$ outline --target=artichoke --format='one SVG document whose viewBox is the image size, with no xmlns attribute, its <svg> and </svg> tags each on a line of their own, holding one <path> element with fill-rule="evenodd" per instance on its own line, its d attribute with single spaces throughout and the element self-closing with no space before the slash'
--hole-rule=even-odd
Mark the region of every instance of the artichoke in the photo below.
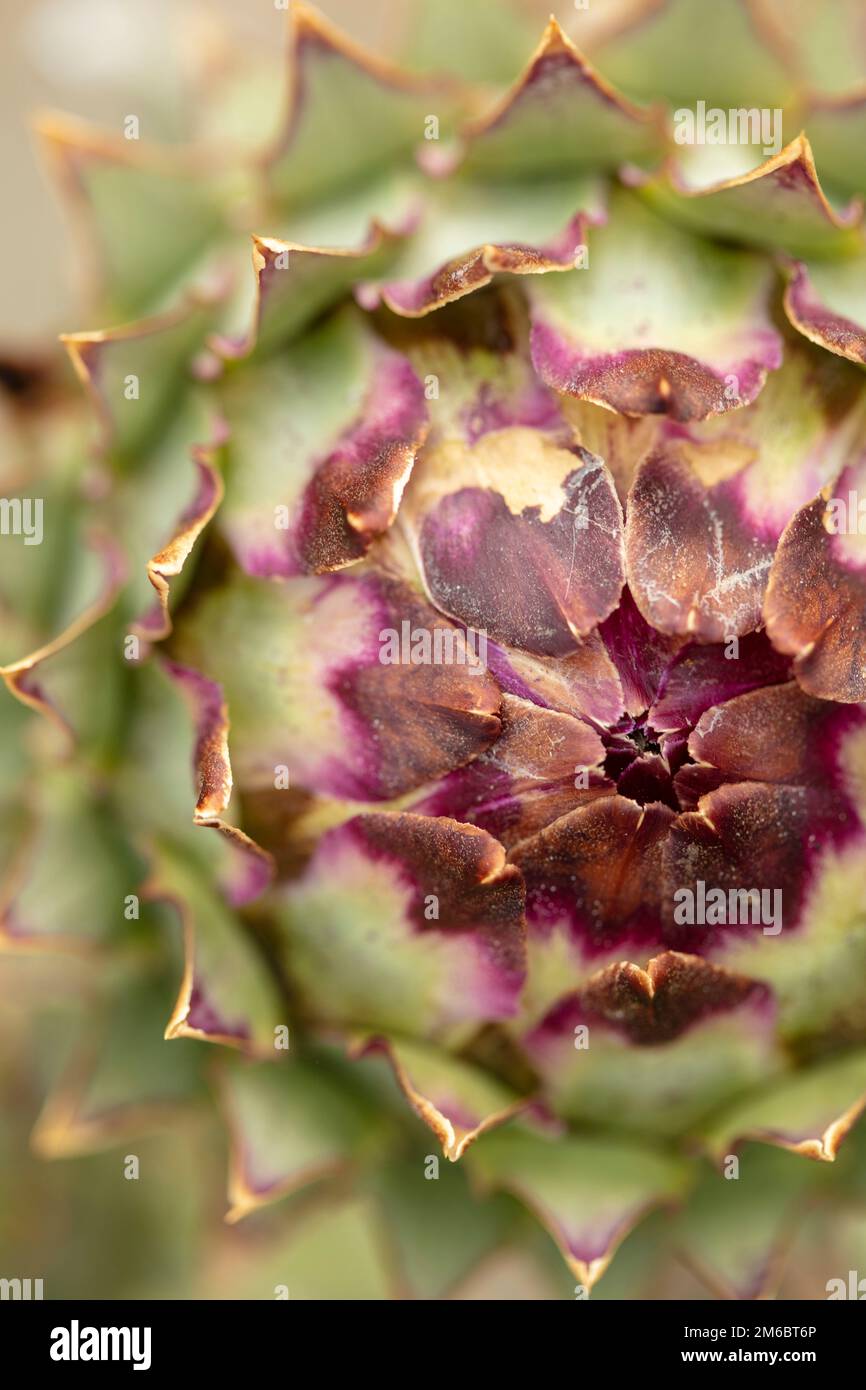
<svg viewBox="0 0 866 1390">
<path fill-rule="evenodd" d="M 190 75 L 194 121 L 102 132 L 63 116 L 39 118 L 40 143 L 73 215 L 86 322 L 109 326 L 64 334 L 65 357 L 5 367 L 2 545 L 2 885 L 3 1095 L 16 1118 L 0 1156 L 22 1198 L 4 1218 L 4 1263 L 40 1269 L 48 1295 L 343 1299 L 820 1298 L 866 1251 L 862 1112 L 866 1088 L 866 262 L 862 16 L 857 5 L 769 0 L 563 6 L 559 23 L 527 2 L 409 5 L 386 58 L 365 51 L 305 4 L 291 6 L 288 73 L 214 39 Z"/>
</svg>

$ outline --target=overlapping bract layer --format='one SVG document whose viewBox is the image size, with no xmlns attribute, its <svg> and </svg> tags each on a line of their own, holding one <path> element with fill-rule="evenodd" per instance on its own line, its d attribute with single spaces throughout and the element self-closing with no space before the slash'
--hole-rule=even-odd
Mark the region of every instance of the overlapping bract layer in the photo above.
<svg viewBox="0 0 866 1390">
<path fill-rule="evenodd" d="M 221 1092 L 233 1139 L 232 1217 L 394 1148 L 401 1093 L 453 1158 L 536 1213 L 582 1283 L 599 1279 L 624 1233 L 652 1206 L 684 1199 L 691 1148 L 720 1159 L 752 1140 L 831 1160 L 866 1097 L 864 604 L 862 539 L 832 531 L 833 501 L 859 494 L 866 456 L 858 271 L 864 256 L 859 210 L 828 203 L 805 136 L 749 171 L 721 180 L 674 156 L 661 112 L 621 97 L 552 22 L 521 78 L 482 115 L 466 89 L 403 75 L 368 60 L 305 9 L 296 11 L 290 123 L 253 172 L 145 154 L 52 127 L 47 133 L 102 239 L 104 307 L 138 322 L 66 340 L 99 422 L 97 478 L 72 488 L 78 512 L 101 511 L 134 578 L 124 586 L 119 559 L 75 613 L 35 615 L 33 655 L 2 668 L 9 690 L 80 734 L 79 774 L 29 793 L 27 833 L 15 836 L 0 920 L 5 945 L 102 951 L 108 995 L 141 1000 L 117 1026 L 149 1035 L 123 1105 L 114 1058 L 131 1056 L 130 1040 L 79 1063 L 47 1107 L 36 1136 L 45 1152 L 79 1152 L 199 1092 L 200 1041 L 231 1046 Z M 730 1252 L 708 1214 L 707 1177 L 679 1222 L 696 1264 L 714 1281 L 750 1296 L 766 1287 L 779 1227 L 768 1217 L 756 1247 Z M 782 921 L 680 921 L 676 895 L 700 886 L 783 894 Z M 663 33 L 689 7 L 673 2 L 647 28 L 662 97 L 687 100 L 698 77 L 674 69 Z M 447 131 L 461 105 L 474 111 L 441 157 L 412 158 L 433 112 Z M 122 683 L 124 718 L 95 738 L 91 689 Z M 842 117 L 820 126 L 835 189 L 847 197 Z M 642 97 L 628 35 L 607 39 L 611 73 Z M 773 1160 L 754 1142 L 742 1151 L 753 1194 L 778 1183 Z M 784 64 L 748 30 L 748 52 L 759 81 L 783 83 Z M 191 1058 L 167 1089 L 157 1067 L 163 1029 Z M 256 205 L 252 274 L 241 266 L 239 208 Z M 143 959 L 116 980 L 126 932 Z M 183 962 L 171 950 L 168 906 L 183 923 Z M 350 1040 L 351 1064 L 329 1050 L 336 1034 Z M 718 99 L 743 79 L 719 74 Z"/>
</svg>

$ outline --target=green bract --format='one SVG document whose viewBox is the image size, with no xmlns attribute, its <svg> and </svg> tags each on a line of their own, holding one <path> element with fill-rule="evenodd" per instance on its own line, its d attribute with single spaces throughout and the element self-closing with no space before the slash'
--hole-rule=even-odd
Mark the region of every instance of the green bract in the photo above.
<svg viewBox="0 0 866 1390">
<path fill-rule="evenodd" d="M 861 23 L 849 6 L 666 0 L 619 28 L 575 6 L 568 33 L 516 3 L 418 3 L 406 24 L 400 68 L 364 52 L 303 4 L 293 6 L 286 90 L 278 100 L 239 59 L 210 79 L 195 143 L 158 148 L 51 116 L 40 131 L 83 234 L 90 330 L 63 335 L 80 391 L 53 370 L 3 409 L 0 764 L 0 986 L 10 1001 L 0 1086 L 27 1090 L 38 1158 L 90 1156 L 67 1180 L 24 1174 L 54 1220 L 83 1211 L 128 1149 L 161 1173 L 118 1217 L 151 1232 L 121 1285 L 113 1254 L 87 1274 L 91 1296 L 270 1297 L 276 1284 L 303 1298 L 480 1298 L 663 1297 L 818 1297 L 863 1256 L 866 1071 L 866 296 Z M 687 144 L 675 134 L 697 104 L 735 138 Z M 52 1297 L 82 1292 L 67 1264 L 43 1254 Z M 229 1229 L 212 1225 L 227 1168 Z"/>
</svg>

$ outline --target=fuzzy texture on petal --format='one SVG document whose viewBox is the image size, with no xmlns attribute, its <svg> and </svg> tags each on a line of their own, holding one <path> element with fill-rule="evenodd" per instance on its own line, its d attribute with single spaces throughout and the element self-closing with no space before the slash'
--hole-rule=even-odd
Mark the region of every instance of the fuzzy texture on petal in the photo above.
<svg viewBox="0 0 866 1390">
<path fill-rule="evenodd" d="M 427 191 L 420 226 L 398 268 L 399 277 L 361 292 L 365 307 L 372 307 L 380 300 L 401 317 L 419 318 L 489 284 L 499 275 L 536 275 L 571 269 L 587 244 L 589 227 L 604 220 L 602 193 L 596 181 L 557 180 L 537 185 L 526 182 L 495 183 L 482 190 L 468 175 Z"/>
<path fill-rule="evenodd" d="M 761 622 L 761 604 L 773 554 L 772 540 L 741 520 L 735 488 L 725 483 L 706 489 L 673 447 L 649 456 L 639 468 L 629 500 L 626 542 L 629 587 L 648 622 L 661 631 L 705 642 L 718 642 L 753 631 Z"/>
<path fill-rule="evenodd" d="M 747 691 L 783 683 L 789 678 L 790 660 L 774 650 L 763 630 L 748 635 L 736 643 L 702 645 L 689 643 L 680 648 L 665 671 L 655 700 L 648 714 L 648 723 L 658 732 L 686 731 L 694 728 L 704 711 L 715 705 L 720 705 Z"/>
<path fill-rule="evenodd" d="M 722 1105 L 782 1069 L 782 1059 L 774 1037 L 775 1012 L 767 987 L 692 956 L 670 952 L 652 959 L 645 970 L 624 962 L 606 967 L 589 978 L 579 991 L 562 999 L 523 1041 L 556 1111 L 577 1122 L 607 1124 L 619 1129 L 652 1134 L 679 1134 L 692 1130 Z"/>
<path fill-rule="evenodd" d="M 578 960 L 592 961 L 630 945 L 640 946 L 656 944 L 661 940 L 661 915 L 664 904 L 660 870 L 662 850 L 675 814 L 667 807 L 657 803 L 643 807 L 625 797 L 617 795 L 598 798 L 559 819 L 514 849 L 511 858 L 524 875 L 527 891 L 527 917 L 531 937 L 543 942 L 564 933 Z"/>
<path fill-rule="evenodd" d="M 407 359 L 379 343 L 352 312 L 343 312 L 255 370 L 239 370 L 219 389 L 220 405 L 228 427 L 226 497 L 219 519 L 244 570 L 265 579 L 338 570 L 362 558 L 372 541 L 390 527 L 427 426 L 423 389 Z"/>
<path fill-rule="evenodd" d="M 273 789 L 282 767 L 293 786 L 353 800 L 388 800 L 464 763 L 488 746 L 499 733 L 499 689 L 482 662 L 456 628 L 438 615 L 409 587 L 373 570 L 352 578 L 340 576 L 270 584 L 236 575 L 228 584 L 211 592 L 179 621 L 173 649 L 179 661 L 222 685 L 232 725 L 232 764 L 242 790 Z"/>
<path fill-rule="evenodd" d="M 531 283 L 532 358 L 542 379 L 559 391 L 596 402 L 628 415 L 667 414 L 680 421 L 700 420 L 752 401 L 760 391 L 768 371 L 780 366 L 782 345 L 768 315 L 771 270 L 755 256 L 710 244 L 672 227 L 641 207 L 631 193 L 612 195 L 608 224 L 592 235 L 588 266 Z"/>
<path fill-rule="evenodd" d="M 506 864 L 503 848 L 484 831 L 443 818 L 383 813 L 362 815 L 324 836 L 303 878 L 286 890 L 280 915 L 287 961 L 308 1002 L 322 1018 L 430 1038 L 439 1036 L 460 1021 L 510 1017 L 515 1012 L 525 970 L 523 886 L 518 869 Z"/>
<path fill-rule="evenodd" d="M 494 745 L 462 769 L 456 770 L 413 808 L 428 815 L 445 815 L 484 828 L 508 848 L 584 802 L 612 792 L 613 784 L 596 772 L 582 780 L 579 775 L 603 761 L 604 747 L 598 735 L 585 724 L 559 711 L 543 709 L 532 703 L 504 693 L 500 711 L 502 732 Z"/>
<path fill-rule="evenodd" d="M 860 497 L 865 467 L 862 462 L 845 470 L 834 485 L 798 511 L 783 535 L 773 562 L 764 608 L 768 633 L 776 648 L 794 657 L 793 671 L 803 688 L 815 697 L 852 703 L 866 700 L 866 665 L 862 654 L 866 637 L 866 550 L 860 528 Z"/>
<path fill-rule="evenodd" d="M 434 445 L 423 457 L 416 482 L 406 495 L 406 521 L 413 529 L 421 567 L 431 600 L 444 612 L 495 639 L 540 655 L 565 656 L 617 605 L 623 582 L 622 517 L 613 482 L 601 460 L 581 449 L 563 449 L 533 430 L 516 428 L 487 433 L 471 450 L 459 443 Z"/>
</svg>

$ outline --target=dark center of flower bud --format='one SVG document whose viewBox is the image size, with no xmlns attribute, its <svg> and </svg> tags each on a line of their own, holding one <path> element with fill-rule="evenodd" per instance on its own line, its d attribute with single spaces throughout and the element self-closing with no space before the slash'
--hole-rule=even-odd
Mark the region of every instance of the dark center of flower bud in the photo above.
<svg viewBox="0 0 866 1390">
<path fill-rule="evenodd" d="M 681 810 L 672 778 L 684 759 L 678 757 L 673 767 L 654 729 L 647 725 L 645 712 L 636 719 L 626 717 L 604 735 L 607 753 L 604 764 L 605 774 L 616 782 L 618 793 L 643 805 L 657 800 L 676 810 Z"/>
<path fill-rule="evenodd" d="M 633 742 L 641 753 L 660 753 L 661 749 L 660 744 L 651 737 L 651 732 L 644 726 L 637 726 L 627 734 L 627 738 Z"/>
</svg>

